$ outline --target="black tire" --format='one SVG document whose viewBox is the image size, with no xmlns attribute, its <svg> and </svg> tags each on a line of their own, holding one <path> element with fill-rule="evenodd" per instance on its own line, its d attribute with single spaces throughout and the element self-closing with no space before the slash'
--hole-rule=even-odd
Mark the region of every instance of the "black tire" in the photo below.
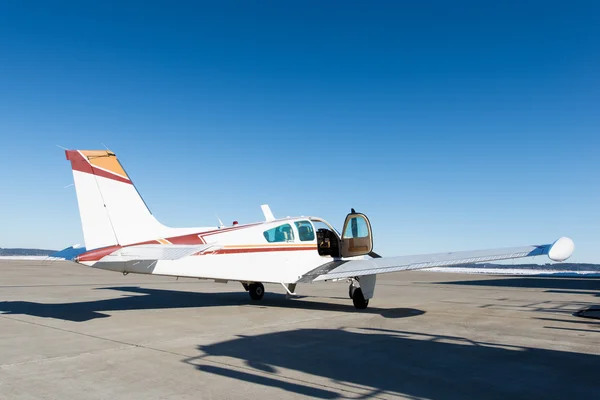
<svg viewBox="0 0 600 400">
<path fill-rule="evenodd" d="M 251 299 L 257 301 L 257 300 L 261 300 L 263 297 L 265 292 L 264 287 L 262 283 L 258 282 L 259 283 L 254 283 L 249 285 L 249 294 Z"/>
<path fill-rule="evenodd" d="M 369 301 L 368 299 L 365 299 L 363 294 L 361 288 L 356 288 L 353 293 L 353 298 L 352 296 L 353 303 L 356 309 L 366 309 L 368 305 Z"/>
<path fill-rule="evenodd" d="M 351 283 L 349 286 L 349 298 L 352 299 L 353 299 L 353 286 Z"/>
</svg>

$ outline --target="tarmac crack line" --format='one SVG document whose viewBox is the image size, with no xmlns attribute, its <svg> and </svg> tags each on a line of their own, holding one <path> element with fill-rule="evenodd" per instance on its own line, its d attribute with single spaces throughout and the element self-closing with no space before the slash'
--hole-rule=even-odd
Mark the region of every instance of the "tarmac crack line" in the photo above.
<svg viewBox="0 0 600 400">
<path fill-rule="evenodd" d="M 117 340 L 113 339 L 105 338 L 99 336 L 88 334 L 67 329 L 63 328 L 56 327 L 49 325 L 28 321 L 22 320 L 17 318 L 11 317 L 4 315 L 0 315 L 1 318 L 3 318 L 15 321 L 33 325 L 51 329 L 65 332 L 79 335 L 97 339 L 108 341 L 116 343 L 134 346 L 136 345 L 134 344 Z"/>
</svg>

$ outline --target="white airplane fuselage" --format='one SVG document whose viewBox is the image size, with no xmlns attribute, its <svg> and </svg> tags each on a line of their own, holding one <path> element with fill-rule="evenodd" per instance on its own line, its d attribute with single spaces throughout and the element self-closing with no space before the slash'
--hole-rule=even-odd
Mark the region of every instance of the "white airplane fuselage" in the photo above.
<svg viewBox="0 0 600 400">
<path fill-rule="evenodd" d="M 151 263 L 137 262 L 107 262 L 101 260 L 103 256 L 115 250 L 117 245 L 90 251 L 79 256 L 77 262 L 98 268 L 125 273 L 139 273 L 186 277 L 198 277 L 217 280 L 251 282 L 280 283 L 290 284 L 296 282 L 306 273 L 334 259 L 329 256 L 319 256 L 317 249 L 316 231 L 312 223 L 317 221 L 329 225 L 323 219 L 312 217 L 295 217 L 257 223 L 220 228 L 169 238 L 158 238 L 143 243 L 168 244 L 210 244 L 215 246 L 204 251 L 176 260 L 158 260 Z M 289 227 L 292 233 L 286 240 L 269 242 L 265 233 L 282 227 Z M 298 229 L 298 223 L 305 227 L 309 224 L 312 228 L 311 234 L 302 236 Z"/>
</svg>

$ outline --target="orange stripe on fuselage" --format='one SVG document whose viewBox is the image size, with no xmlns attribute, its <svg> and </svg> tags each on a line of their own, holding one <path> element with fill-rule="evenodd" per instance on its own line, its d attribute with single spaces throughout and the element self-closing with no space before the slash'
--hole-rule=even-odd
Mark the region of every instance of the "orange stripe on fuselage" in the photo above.
<svg viewBox="0 0 600 400">
<path fill-rule="evenodd" d="M 209 251 L 193 254 L 198 256 L 207 255 L 221 255 L 230 254 L 253 253 L 285 252 L 294 251 L 313 251 L 317 249 L 317 246 L 308 246 L 304 245 L 302 246 L 292 245 L 294 246 L 286 245 L 288 246 L 264 247 L 227 247 L 213 251 Z"/>
<path fill-rule="evenodd" d="M 259 244 L 237 245 L 228 245 L 222 246 L 225 248 L 275 248 L 298 247 L 307 247 L 316 248 L 316 246 L 303 243 L 286 243 L 285 245 L 263 244 Z"/>
</svg>

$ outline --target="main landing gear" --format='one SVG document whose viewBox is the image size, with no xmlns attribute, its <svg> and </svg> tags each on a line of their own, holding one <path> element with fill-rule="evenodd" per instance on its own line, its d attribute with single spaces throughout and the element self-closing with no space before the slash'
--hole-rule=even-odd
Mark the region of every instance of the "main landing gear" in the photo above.
<svg viewBox="0 0 600 400">
<path fill-rule="evenodd" d="M 359 286 L 356 286 L 358 282 L 353 279 L 349 287 L 349 297 L 351 298 L 356 309 L 366 309 L 369 303 L 369 299 L 365 299 L 362 290 Z"/>
<path fill-rule="evenodd" d="M 259 282 L 255 282 L 257 283 L 243 284 L 244 288 L 248 291 L 251 299 L 255 301 L 261 300 L 263 297 L 265 292 L 263 284 Z"/>
</svg>

